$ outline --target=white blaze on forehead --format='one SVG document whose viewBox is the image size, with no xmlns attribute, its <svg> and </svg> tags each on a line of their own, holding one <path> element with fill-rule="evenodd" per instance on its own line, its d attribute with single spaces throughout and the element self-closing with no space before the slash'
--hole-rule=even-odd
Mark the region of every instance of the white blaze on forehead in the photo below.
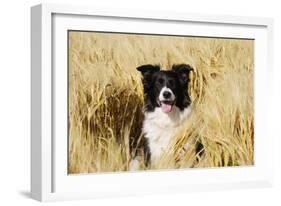
<svg viewBox="0 0 281 206">
<path fill-rule="evenodd" d="M 166 86 L 162 88 L 159 95 L 159 100 L 162 101 L 174 101 L 175 100 L 175 96 L 171 89 L 166 87 Z M 163 95 L 165 91 L 167 91 L 171 93 L 171 94 L 170 98 L 167 99 L 163 97 L 165 96 Z"/>
</svg>

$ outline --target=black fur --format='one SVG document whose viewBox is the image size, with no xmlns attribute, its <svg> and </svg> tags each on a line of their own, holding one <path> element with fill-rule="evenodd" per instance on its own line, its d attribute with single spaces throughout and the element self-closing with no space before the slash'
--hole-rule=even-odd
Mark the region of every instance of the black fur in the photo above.
<svg viewBox="0 0 281 206">
<path fill-rule="evenodd" d="M 191 100 L 188 92 L 189 74 L 193 69 L 190 65 L 184 64 L 177 64 L 173 65 L 171 69 L 165 71 L 160 69 L 160 65 L 152 65 L 148 64 L 137 67 L 137 69 L 142 75 L 142 79 L 144 91 L 144 112 L 153 112 L 156 107 L 160 107 L 158 99 L 161 89 L 165 86 L 172 90 L 176 98 L 175 102 L 175 106 L 177 106 L 180 110 L 184 110 L 186 108 L 191 104 Z M 146 165 L 148 165 L 150 161 L 150 152 L 148 144 L 146 139 L 144 136 L 144 144 L 143 146 Z"/>
<path fill-rule="evenodd" d="M 190 97 L 187 90 L 189 81 L 189 74 L 193 69 L 192 67 L 186 64 L 176 64 L 178 65 L 173 65 L 171 70 L 166 71 L 162 70 L 160 72 L 160 67 L 157 65 L 144 65 L 137 67 L 137 70 L 141 72 L 143 76 L 142 81 L 143 81 L 144 95 L 144 108 L 146 112 L 153 112 L 155 108 L 160 106 L 157 101 L 160 91 L 164 85 L 171 89 L 176 96 L 176 100 L 175 105 L 181 110 L 182 110 L 190 105 L 191 101 Z"/>
</svg>

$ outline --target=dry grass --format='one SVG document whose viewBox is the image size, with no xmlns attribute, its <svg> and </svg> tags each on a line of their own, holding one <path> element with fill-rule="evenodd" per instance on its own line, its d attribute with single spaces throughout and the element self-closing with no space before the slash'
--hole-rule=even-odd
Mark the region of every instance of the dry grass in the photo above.
<svg viewBox="0 0 281 206">
<path fill-rule="evenodd" d="M 69 173 L 83 173 L 121 171 L 127 171 L 131 157 L 129 149 L 129 139 L 133 137 L 141 137 L 143 94 L 140 74 L 136 71 L 136 67 L 143 64 L 159 64 L 166 69 L 175 63 L 187 63 L 193 66 L 195 70 L 191 77 L 190 91 L 192 99 L 193 112 L 181 131 L 177 135 L 177 140 L 172 147 L 173 151 L 167 154 L 154 169 L 165 168 L 210 167 L 252 165 L 254 160 L 253 71 L 253 53 L 254 41 L 248 40 L 197 38 L 111 34 L 84 32 L 69 32 L 69 39 Z M 203 155 L 199 156 L 194 147 L 199 141 L 203 146 Z M 191 145 L 184 154 L 180 152 L 183 145 L 187 144 Z M 180 159 L 176 164 L 174 160 L 181 155 Z"/>
</svg>

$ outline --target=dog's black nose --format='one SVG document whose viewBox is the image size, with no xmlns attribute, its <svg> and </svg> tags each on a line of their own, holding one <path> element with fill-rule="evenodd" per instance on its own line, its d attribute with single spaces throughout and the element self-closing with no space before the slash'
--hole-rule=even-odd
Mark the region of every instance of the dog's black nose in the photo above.
<svg viewBox="0 0 281 206">
<path fill-rule="evenodd" d="M 163 93 L 163 97 L 166 99 L 170 98 L 171 97 L 171 93 L 168 91 L 164 91 Z"/>
</svg>

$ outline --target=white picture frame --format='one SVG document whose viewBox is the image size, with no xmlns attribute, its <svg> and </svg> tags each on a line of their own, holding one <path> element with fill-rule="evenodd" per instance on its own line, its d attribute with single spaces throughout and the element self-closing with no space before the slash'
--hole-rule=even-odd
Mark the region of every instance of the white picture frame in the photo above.
<svg viewBox="0 0 281 206">
<path fill-rule="evenodd" d="M 121 10 L 51 4 L 41 4 L 31 8 L 31 48 L 32 52 L 31 67 L 31 197 L 40 201 L 76 199 L 129 195 L 197 191 L 207 191 L 215 189 L 232 189 L 254 187 L 267 187 L 273 185 L 273 137 L 267 129 L 267 115 L 266 110 L 269 106 L 268 99 L 263 96 L 266 90 L 270 90 L 273 67 L 273 20 L 269 18 L 208 15 L 170 12 L 166 13 L 143 11 Z M 67 60 L 66 33 L 68 29 L 124 32 L 170 34 L 170 31 L 164 29 L 167 24 L 175 28 L 177 33 L 198 36 L 231 37 L 238 38 L 252 38 L 256 39 L 255 51 L 255 165 L 251 167 L 223 168 L 197 169 L 170 171 L 132 172 L 125 173 L 80 175 L 70 177 L 67 173 L 67 156 L 64 136 L 67 125 L 66 116 L 60 114 L 66 114 L 66 91 L 67 79 L 66 74 Z M 136 22 L 140 25 L 132 27 Z M 153 24 L 160 25 L 156 28 Z M 118 24 L 113 23 L 118 20 Z"/>
</svg>

